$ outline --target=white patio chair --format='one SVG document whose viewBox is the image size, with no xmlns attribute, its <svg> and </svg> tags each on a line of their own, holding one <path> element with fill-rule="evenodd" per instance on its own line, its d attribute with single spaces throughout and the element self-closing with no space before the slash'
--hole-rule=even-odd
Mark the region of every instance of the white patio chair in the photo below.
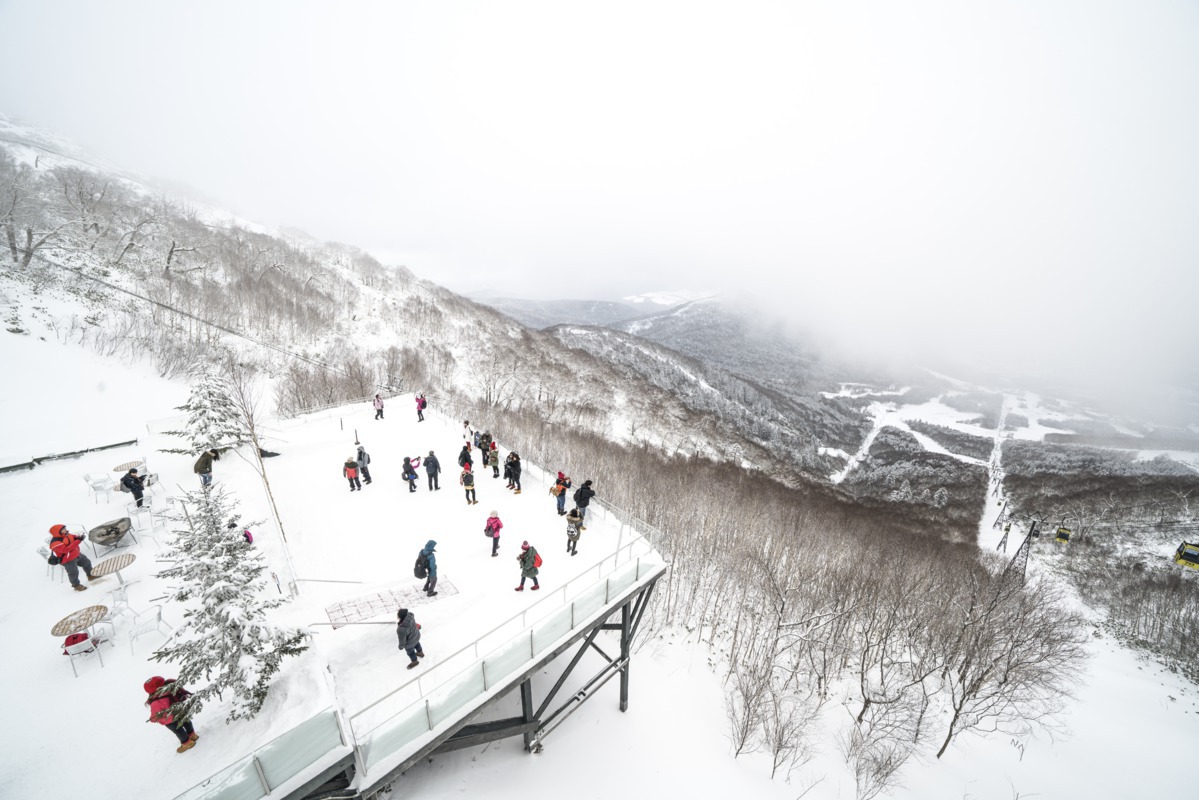
<svg viewBox="0 0 1199 800">
<path fill-rule="evenodd" d="M 154 527 L 154 517 L 152 505 L 154 498 L 148 495 L 143 495 L 143 504 L 141 507 L 137 506 L 136 501 L 129 504 L 126 510 L 128 515 L 134 524 L 134 529 L 138 530 L 142 530 Z"/>
<path fill-rule="evenodd" d="M 47 571 L 47 577 L 52 580 L 56 572 L 60 580 L 60 584 L 65 576 L 65 570 L 56 565 L 51 565 L 48 560 L 52 553 L 46 546 L 37 547 L 37 552 Z"/>
<path fill-rule="evenodd" d="M 127 615 L 131 618 L 136 619 L 137 613 L 128 605 L 127 588 L 122 586 L 109 591 L 108 612 L 98 623 L 111 625 L 114 632 L 117 618 Z"/>
<path fill-rule="evenodd" d="M 99 647 L 99 643 L 92 639 L 88 639 L 72 645 L 65 646 L 64 651 L 69 657 L 74 675 L 78 678 L 78 673 L 75 663 L 76 659 L 85 660 L 94 656 L 99 659 L 102 667 L 103 667 L 102 655 Z"/>
<path fill-rule="evenodd" d="M 98 504 L 98 499 L 102 494 L 108 503 L 116 484 L 112 477 L 106 473 L 88 473 L 83 476 L 85 481 L 94 497 L 94 501 Z"/>
<path fill-rule="evenodd" d="M 155 632 L 161 633 L 165 636 L 169 636 L 169 632 L 174 628 L 164 621 L 161 616 L 162 605 L 156 605 L 137 613 L 128 632 L 131 650 L 131 654 L 135 654 L 133 644 L 136 639 L 144 635 Z M 166 631 L 162 630 L 162 626 L 167 627 Z"/>
</svg>

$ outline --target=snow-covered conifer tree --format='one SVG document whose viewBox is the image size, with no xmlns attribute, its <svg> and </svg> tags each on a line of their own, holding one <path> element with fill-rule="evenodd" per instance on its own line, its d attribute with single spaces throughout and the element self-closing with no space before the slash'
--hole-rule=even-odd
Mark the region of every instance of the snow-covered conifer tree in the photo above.
<svg viewBox="0 0 1199 800">
<path fill-rule="evenodd" d="M 271 682 L 284 657 L 304 652 L 309 634 L 301 628 L 274 625 L 267 621 L 267 612 L 288 601 L 268 593 L 266 567 L 260 553 L 242 535 L 235 502 L 220 486 L 190 492 L 172 519 L 178 526 L 170 549 L 163 558 L 172 565 L 158 574 L 171 582 L 172 599 L 185 605 L 184 622 L 170 641 L 154 654 L 154 659 L 178 664 L 178 680 L 194 692 L 191 714 L 206 700 L 229 691 L 234 696 L 228 719 L 251 718 L 261 710 Z"/>
<path fill-rule="evenodd" d="M 245 438 L 239 415 L 230 398 L 230 392 L 221 370 L 211 362 L 201 361 L 190 372 L 191 393 L 188 402 L 176 409 L 187 413 L 187 421 L 185 430 L 165 432 L 185 440 L 186 446 L 163 450 L 168 453 L 198 455 L 206 450 L 224 447 L 241 441 Z"/>
</svg>

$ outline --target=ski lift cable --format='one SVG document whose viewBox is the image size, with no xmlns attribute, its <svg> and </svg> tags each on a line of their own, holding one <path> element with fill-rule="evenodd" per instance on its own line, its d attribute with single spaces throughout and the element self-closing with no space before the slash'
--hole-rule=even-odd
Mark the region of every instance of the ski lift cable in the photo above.
<svg viewBox="0 0 1199 800">
<path fill-rule="evenodd" d="M 79 269 L 55 262 L 39 254 L 34 254 L 34 258 L 50 266 L 69 272 L 74 275 L 112 290 L 159 307 L 170 312 L 189 318 L 201 324 L 277 352 L 286 356 L 338 374 L 344 377 L 352 377 L 349 372 L 336 366 L 287 349 L 283 347 L 258 339 L 246 333 L 235 330 L 224 325 L 207 320 L 197 315 L 95 277 L 86 274 Z M 388 385 L 380 385 L 382 389 L 394 389 Z"/>
</svg>

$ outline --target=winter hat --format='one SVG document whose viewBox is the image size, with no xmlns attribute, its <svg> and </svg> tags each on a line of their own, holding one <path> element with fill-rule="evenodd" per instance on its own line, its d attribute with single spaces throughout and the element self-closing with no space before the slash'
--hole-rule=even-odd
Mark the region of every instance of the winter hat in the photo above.
<svg viewBox="0 0 1199 800">
<path fill-rule="evenodd" d="M 494 518 L 498 518 L 498 510 L 494 510 L 490 511 L 490 516 Z"/>
<path fill-rule="evenodd" d="M 61 524 L 57 524 L 50 527 L 49 531 L 53 536 L 57 536 L 61 533 L 67 533 L 67 526 Z"/>
<path fill-rule="evenodd" d="M 160 689 L 165 683 L 165 679 L 160 676 L 154 676 L 145 681 L 144 686 L 145 691 L 149 694 L 152 694 Z"/>
<path fill-rule="evenodd" d="M 428 454 L 429 456 L 433 456 L 434 455 L 434 451 L 432 450 L 430 450 Z"/>
<path fill-rule="evenodd" d="M 593 481 L 589 479 L 584 481 L 584 486 L 591 486 Z"/>
<path fill-rule="evenodd" d="M 530 546 L 528 542 L 524 541 L 521 546 L 522 551 L 523 550 L 528 550 Z"/>
<path fill-rule="evenodd" d="M 138 473 L 138 469 L 136 468 L 132 468 L 128 471 L 132 474 L 134 474 Z"/>
<path fill-rule="evenodd" d="M 400 608 L 397 614 L 397 618 L 402 621 L 407 615 L 409 611 L 405 608 Z"/>
<path fill-rule="evenodd" d="M 559 471 L 557 474 L 557 479 L 561 480 L 565 478 L 565 476 L 563 472 Z"/>
</svg>

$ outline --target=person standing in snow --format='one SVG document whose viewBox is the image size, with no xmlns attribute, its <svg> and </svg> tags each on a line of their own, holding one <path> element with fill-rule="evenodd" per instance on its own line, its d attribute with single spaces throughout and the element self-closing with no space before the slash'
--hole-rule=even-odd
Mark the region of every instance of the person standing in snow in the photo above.
<svg viewBox="0 0 1199 800">
<path fill-rule="evenodd" d="M 374 419 L 379 420 L 383 419 L 384 406 L 384 402 L 382 399 L 380 394 L 377 393 L 373 401 L 373 407 L 375 408 L 376 412 Z"/>
<path fill-rule="evenodd" d="M 577 554 L 577 542 L 580 537 L 580 528 L 583 521 L 578 509 L 574 507 L 567 515 L 567 552 L 573 556 Z"/>
<path fill-rule="evenodd" d="M 220 458 L 218 451 L 214 449 L 210 449 L 201 454 L 194 465 L 193 470 L 200 477 L 202 488 L 207 487 L 212 483 L 212 462 Z"/>
<path fill-rule="evenodd" d="M 364 446 L 360 444 L 357 448 L 356 460 L 362 480 L 366 485 L 372 482 L 368 466 L 371 460 L 369 455 L 365 450 Z"/>
<path fill-rule="evenodd" d="M 465 491 L 465 495 L 467 504 L 478 504 L 475 487 L 475 476 L 471 471 L 470 464 L 463 465 L 463 470 L 460 476 L 460 485 L 462 485 Z"/>
<path fill-rule="evenodd" d="M 589 479 L 584 481 L 583 485 L 574 493 L 573 499 L 579 512 L 580 518 L 585 519 L 588 506 L 591 500 L 595 496 L 595 492 L 592 488 L 592 480 Z M 586 530 L 586 526 L 580 523 L 579 530 Z"/>
<path fill-rule="evenodd" d="M 145 703 L 150 708 L 150 718 L 146 721 L 161 724 L 173 733 L 178 738 L 180 745 L 177 749 L 177 753 L 182 753 L 194 747 L 198 739 L 190 719 L 177 721 L 170 711 L 171 707 L 184 701 L 192 694 L 178 684 L 175 678 L 165 679 L 160 676 L 154 676 L 144 682 L 144 688 L 149 696 Z"/>
<path fill-rule="evenodd" d="M 347 458 L 343 466 L 343 476 L 348 480 L 351 492 L 362 488 L 358 475 L 358 463 L 355 457 L 352 456 Z"/>
<path fill-rule="evenodd" d="M 427 402 L 423 393 L 422 393 L 415 398 L 418 421 L 424 421 L 423 411 L 427 404 Z"/>
<path fill-rule="evenodd" d="M 481 459 L 482 465 L 485 469 L 490 465 L 491 443 L 491 434 L 485 430 L 479 438 L 478 447 L 481 454 Z"/>
<path fill-rule="evenodd" d="M 80 583 L 77 570 L 82 566 L 89 581 L 99 580 L 101 576 L 92 575 L 92 564 L 86 555 L 81 552 L 81 544 L 87 534 L 76 536 L 69 532 L 66 525 L 57 524 L 50 527 L 49 531 L 52 536 L 49 548 L 66 571 L 71 585 L 75 591 L 84 591 L 88 588 Z"/>
<path fill-rule="evenodd" d="M 539 590 L 538 574 L 539 570 L 537 563 L 539 557 L 535 548 L 531 547 L 528 542 L 524 541 L 521 547 L 521 554 L 516 557 L 521 567 L 521 581 L 515 591 L 523 591 L 526 578 L 532 578 L 533 582 L 532 590 Z"/>
<path fill-rule="evenodd" d="M 421 551 L 426 557 L 428 574 L 423 589 L 430 598 L 438 594 L 435 589 L 438 577 L 435 552 L 436 540 L 429 540 Z"/>
<path fill-rule="evenodd" d="M 509 476 L 509 480 L 508 489 L 514 489 L 514 494 L 521 494 L 521 480 L 522 464 L 519 455 L 514 451 L 509 454 L 506 464 L 506 468 Z"/>
<path fill-rule="evenodd" d="M 493 470 L 493 478 L 500 478 L 500 462 L 498 445 L 492 437 L 489 444 L 489 448 L 490 456 L 489 460 Z"/>
<path fill-rule="evenodd" d="M 407 669 L 412 669 L 419 666 L 419 659 L 425 656 L 420 640 L 421 636 L 420 626 L 416 621 L 414 616 L 408 609 L 402 608 L 398 610 L 397 636 L 400 649 L 404 650 L 410 659 Z"/>
<path fill-rule="evenodd" d="M 463 437 L 468 443 L 472 441 L 473 431 L 470 426 L 469 420 L 464 420 L 463 427 Z"/>
<path fill-rule="evenodd" d="M 439 490 L 439 474 L 441 470 L 439 462 L 435 455 L 433 450 L 430 450 L 427 457 L 424 460 L 424 466 L 427 473 L 429 491 Z"/>
<path fill-rule="evenodd" d="M 471 446 L 469 442 L 463 445 L 463 447 L 458 457 L 458 463 L 460 467 L 473 466 L 473 461 L 471 455 Z"/>
<path fill-rule="evenodd" d="M 421 460 L 418 456 L 414 459 L 408 457 L 403 458 L 402 474 L 402 478 L 408 482 L 410 492 L 417 492 L 416 482 L 419 477 L 415 469 L 419 468 Z"/>
<path fill-rule="evenodd" d="M 136 501 L 136 507 L 143 507 L 144 478 L 138 475 L 138 470 L 132 467 L 122 478 L 120 482 L 123 487 L 132 494 Z"/>
<path fill-rule="evenodd" d="M 485 535 L 491 537 L 493 542 L 491 556 L 497 558 L 500 538 L 500 534 L 503 524 L 499 517 L 497 510 L 492 510 L 489 517 L 485 523 Z"/>
<path fill-rule="evenodd" d="M 571 479 L 559 470 L 555 484 L 549 488 L 550 494 L 556 497 L 557 512 L 559 516 L 566 515 L 565 504 L 567 492 L 572 486 Z"/>
</svg>

